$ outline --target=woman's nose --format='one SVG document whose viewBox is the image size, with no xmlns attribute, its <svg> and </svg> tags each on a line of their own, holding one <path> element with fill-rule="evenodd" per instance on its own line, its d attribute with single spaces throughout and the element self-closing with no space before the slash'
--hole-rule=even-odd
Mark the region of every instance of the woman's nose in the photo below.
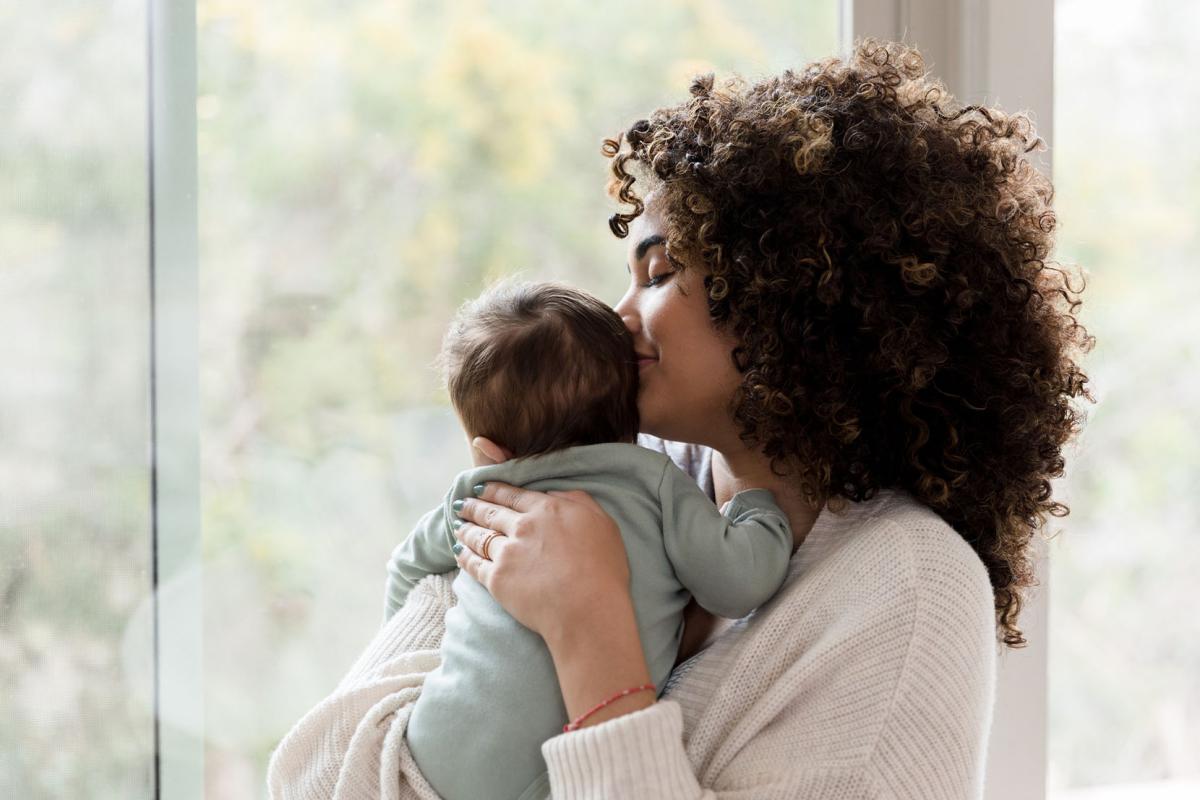
<svg viewBox="0 0 1200 800">
<path fill-rule="evenodd" d="M 625 326 L 634 336 L 640 332 L 640 321 L 629 299 L 627 294 L 614 307 L 614 309 L 621 319 Z"/>
</svg>

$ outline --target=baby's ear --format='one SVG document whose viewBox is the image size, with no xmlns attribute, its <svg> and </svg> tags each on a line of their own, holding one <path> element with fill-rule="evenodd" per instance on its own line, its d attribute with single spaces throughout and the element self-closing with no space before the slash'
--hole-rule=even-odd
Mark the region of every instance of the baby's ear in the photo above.
<svg viewBox="0 0 1200 800">
<path fill-rule="evenodd" d="M 500 463 L 508 460 L 513 457 L 511 452 L 486 437 L 478 436 L 471 440 L 472 447 L 484 454 L 488 459 L 494 463 Z"/>
</svg>

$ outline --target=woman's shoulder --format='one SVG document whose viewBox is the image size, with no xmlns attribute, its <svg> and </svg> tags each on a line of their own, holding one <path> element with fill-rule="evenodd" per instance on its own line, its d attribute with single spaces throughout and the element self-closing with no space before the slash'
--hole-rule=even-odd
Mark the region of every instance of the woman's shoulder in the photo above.
<svg viewBox="0 0 1200 800">
<path fill-rule="evenodd" d="M 738 752 L 751 767 L 768 756 L 776 736 L 785 736 L 795 757 L 790 766 L 805 774 L 822 774 L 829 769 L 850 769 L 885 786 L 939 784 L 939 796 L 969 796 L 982 769 L 994 693 L 996 648 L 993 602 L 985 568 L 968 544 L 939 516 L 903 493 L 886 492 L 837 514 L 823 513 L 795 556 L 784 588 L 751 615 L 714 655 L 726 669 L 695 669 L 680 682 L 679 701 L 695 726 L 692 747 Z M 728 780 L 742 767 L 730 761 Z M 729 688 L 713 685 L 715 673 Z"/>
<path fill-rule="evenodd" d="M 994 599 L 989 577 L 983 562 L 961 535 L 935 512 L 901 491 L 883 491 L 869 501 L 854 503 L 838 514 L 824 510 L 792 560 L 785 586 L 756 613 L 772 613 L 793 619 L 793 633 L 804 632 L 809 640 L 864 639 L 871 649 L 890 647 L 899 652 L 956 650 L 969 663 L 991 662 L 995 652 Z"/>
<path fill-rule="evenodd" d="M 989 636 L 994 633 L 994 595 L 989 574 L 980 556 L 959 532 L 934 511 L 903 491 L 891 490 L 880 501 L 875 518 L 883 523 L 870 540 L 884 546 L 889 541 L 901 540 L 911 561 L 914 586 L 925 603 L 949 612 L 952 607 L 960 613 L 970 614 L 977 630 L 987 628 Z"/>
<path fill-rule="evenodd" d="M 986 568 L 979 556 L 967 541 L 937 513 L 902 490 L 883 490 L 870 500 L 850 504 L 841 512 L 822 511 L 814 527 L 794 557 L 793 570 L 797 577 L 807 569 L 836 568 L 843 582 L 861 586 L 865 589 L 882 584 L 892 584 L 960 597 L 965 593 L 991 596 L 991 587 Z"/>
</svg>

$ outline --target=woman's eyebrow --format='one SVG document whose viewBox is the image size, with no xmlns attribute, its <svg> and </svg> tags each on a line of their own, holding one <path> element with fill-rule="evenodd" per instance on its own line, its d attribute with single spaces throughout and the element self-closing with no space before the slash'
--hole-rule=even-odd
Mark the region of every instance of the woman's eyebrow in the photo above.
<svg viewBox="0 0 1200 800">
<path fill-rule="evenodd" d="M 635 254 L 635 258 L 640 261 L 645 255 L 646 251 L 651 247 L 660 244 L 666 244 L 666 240 L 664 236 L 658 234 L 654 234 L 643 239 L 637 246 Z"/>
<path fill-rule="evenodd" d="M 635 252 L 635 260 L 639 261 L 643 258 L 650 247 L 661 244 L 666 244 L 667 240 L 663 235 L 657 234 L 653 234 L 643 239 L 637 246 Z M 627 273 L 631 273 L 630 265 L 626 264 Z"/>
</svg>

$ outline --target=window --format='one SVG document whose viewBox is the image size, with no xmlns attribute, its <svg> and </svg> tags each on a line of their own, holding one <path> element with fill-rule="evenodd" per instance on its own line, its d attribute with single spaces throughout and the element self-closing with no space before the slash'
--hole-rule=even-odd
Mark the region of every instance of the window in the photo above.
<svg viewBox="0 0 1200 800">
<path fill-rule="evenodd" d="M 1200 249 L 1200 160 L 1194 146 L 1197 115 L 1190 76 L 1200 65 L 1195 38 L 1200 12 L 1195 3 L 1165 1 L 1140 3 L 1058 0 L 1055 24 L 1055 174 L 1060 260 L 1082 264 L 1089 273 L 1082 320 L 1099 339 L 1087 365 L 1097 398 L 1085 434 L 1068 467 L 1067 494 L 1072 511 L 1050 549 L 1049 781 L 1052 797 L 1068 800 L 1145 800 L 1200 797 L 1200 620 L 1194 612 L 1194 577 L 1200 569 L 1196 524 L 1200 517 L 1200 361 L 1200 324 L 1195 309 L 1200 293 L 1196 256 Z"/>
<path fill-rule="evenodd" d="M 1043 759 L 1055 800 L 1172 798 L 1199 794 L 1200 634 L 1185 582 L 1198 564 L 1200 389 L 1196 345 L 1198 171 L 1188 90 L 1198 25 L 1196 4 L 1017 0 L 857 0 L 629 2 L 282 3 L 77 3 L 49 0 L 0 15 L 7 37 L 1 53 L 0 333 L 7 371 L 0 394 L 0 797 L 261 798 L 267 757 L 284 732 L 337 681 L 382 618 L 383 560 L 466 461 L 466 446 L 429 365 L 453 308 L 500 274 L 566 279 L 609 299 L 623 290 L 622 248 L 610 235 L 601 142 L 655 106 L 684 97 L 690 76 L 710 70 L 754 77 L 836 52 L 862 33 L 914 41 L 959 98 L 1030 109 L 1050 138 L 1059 216 L 1059 259 L 1088 269 L 1083 319 L 1100 340 L 1087 365 L 1100 401 L 1058 487 L 1074 509 L 1049 549 L 1050 633 L 1043 634 L 1044 594 L 1030 613 L 1031 649 L 1003 667 L 987 784 L 988 797 L 1040 797 Z M 1048 704 L 1049 748 L 1039 738 Z"/>
<path fill-rule="evenodd" d="M 148 613 L 153 571 L 149 399 L 150 343 L 146 10 L 140 3 L 86 4 L 51 0 L 31 6 L 7 5 L 0 13 L 5 45 L 0 50 L 0 176 L 0 331 L 4 376 L 0 383 L 0 751 L 0 796 L 8 798 L 150 798 L 154 790 L 153 619 Z"/>
<path fill-rule="evenodd" d="M 750 78 L 837 51 L 837 0 L 593 4 L 516 1 L 433 4 L 317 3 L 77 4 L 51 0 L 2 15 L 7 37 L 0 59 L 5 115 L 0 150 L 7 190 L 0 199 L 0 307 L 9 376 L 0 392 L 4 492 L 0 509 L 0 796 L 37 798 L 261 797 L 267 756 L 287 728 L 334 684 L 381 620 L 384 559 L 467 459 L 466 447 L 429 366 L 451 311 L 493 277 L 510 273 L 566 279 L 614 300 L 623 288 L 622 249 L 608 231 L 602 141 L 660 103 L 683 97 L 694 73 L 738 70 Z"/>
</svg>

